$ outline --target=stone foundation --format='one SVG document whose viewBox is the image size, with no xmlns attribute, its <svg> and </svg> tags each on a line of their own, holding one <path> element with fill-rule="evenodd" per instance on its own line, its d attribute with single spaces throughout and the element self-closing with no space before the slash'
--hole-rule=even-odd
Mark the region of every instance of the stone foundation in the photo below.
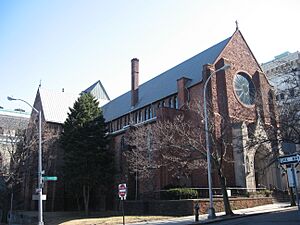
<svg viewBox="0 0 300 225">
<path fill-rule="evenodd" d="M 188 200 L 167 200 L 145 201 L 125 201 L 125 210 L 127 215 L 129 214 L 142 215 L 146 214 L 151 215 L 177 215 L 175 216 L 194 215 L 194 206 L 198 201 L 200 205 L 200 214 L 206 214 L 208 210 L 209 204 L 209 199 L 202 199 L 198 200 L 194 199 Z M 230 202 L 232 210 L 237 209 L 249 208 L 262 205 L 272 204 L 272 197 L 262 197 L 260 198 L 231 198 Z M 214 198 L 214 207 L 217 212 L 224 211 L 223 202 L 222 198 Z"/>
</svg>

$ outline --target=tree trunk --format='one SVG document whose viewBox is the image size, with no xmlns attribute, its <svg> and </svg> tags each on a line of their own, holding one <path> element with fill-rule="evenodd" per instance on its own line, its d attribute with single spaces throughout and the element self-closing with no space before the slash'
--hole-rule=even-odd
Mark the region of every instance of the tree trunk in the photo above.
<svg viewBox="0 0 300 225">
<path fill-rule="evenodd" d="M 89 200 L 90 190 L 88 185 L 83 185 L 83 196 L 85 211 L 86 216 L 88 216 L 89 212 Z"/>
<path fill-rule="evenodd" d="M 225 178 L 222 173 L 221 169 L 218 169 L 219 180 L 220 182 L 222 193 L 224 205 L 225 213 L 227 215 L 233 215 L 234 213 L 232 212 L 228 196 L 227 191 L 226 182 Z"/>
</svg>

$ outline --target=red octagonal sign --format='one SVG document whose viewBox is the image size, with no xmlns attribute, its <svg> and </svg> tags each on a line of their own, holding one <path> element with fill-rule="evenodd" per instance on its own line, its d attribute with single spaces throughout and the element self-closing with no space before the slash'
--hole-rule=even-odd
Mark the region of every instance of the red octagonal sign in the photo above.
<svg viewBox="0 0 300 225">
<path fill-rule="evenodd" d="M 118 188 L 119 197 L 123 199 L 124 198 L 126 198 L 127 192 L 127 188 L 126 184 L 120 184 L 119 183 Z"/>
</svg>

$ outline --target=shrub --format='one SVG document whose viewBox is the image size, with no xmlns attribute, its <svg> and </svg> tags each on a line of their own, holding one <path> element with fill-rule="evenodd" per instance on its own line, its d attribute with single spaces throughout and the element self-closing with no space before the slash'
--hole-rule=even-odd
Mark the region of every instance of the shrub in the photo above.
<svg viewBox="0 0 300 225">
<path fill-rule="evenodd" d="M 261 190 L 254 192 L 250 192 L 248 197 L 270 197 L 272 195 L 272 191 L 267 189 L 263 190 Z"/>
<path fill-rule="evenodd" d="M 162 192 L 161 198 L 165 200 L 172 200 L 189 199 L 193 199 L 198 198 L 198 194 L 197 191 L 190 188 L 174 188 L 166 191 Z"/>
</svg>

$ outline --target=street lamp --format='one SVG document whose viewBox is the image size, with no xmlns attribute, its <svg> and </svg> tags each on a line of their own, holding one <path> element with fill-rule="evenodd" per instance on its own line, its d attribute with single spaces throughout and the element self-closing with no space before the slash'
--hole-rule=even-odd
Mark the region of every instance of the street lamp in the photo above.
<svg viewBox="0 0 300 225">
<path fill-rule="evenodd" d="M 204 113 L 205 127 L 206 145 L 207 155 L 208 175 L 209 196 L 210 205 L 208 211 L 208 218 L 211 219 L 215 218 L 216 217 L 215 212 L 215 210 L 213 206 L 212 184 L 211 165 L 211 160 L 210 145 L 209 140 L 208 121 L 207 109 L 206 94 L 206 90 L 208 83 L 211 79 L 213 75 L 222 70 L 225 70 L 231 67 L 230 66 L 229 64 L 225 64 L 225 65 L 210 74 L 210 75 L 207 79 L 204 85 Z"/>
<path fill-rule="evenodd" d="M 37 113 L 38 113 L 39 119 L 39 125 L 38 129 L 39 133 L 39 140 L 38 159 L 38 181 L 37 185 L 38 199 L 38 225 L 44 225 L 43 218 L 42 196 L 43 181 L 42 180 L 42 146 L 41 127 L 41 111 L 38 110 L 31 105 L 26 101 L 21 99 L 17 99 L 9 96 L 6 98 L 10 101 L 21 101 L 25 103 L 29 106 Z"/>
</svg>

